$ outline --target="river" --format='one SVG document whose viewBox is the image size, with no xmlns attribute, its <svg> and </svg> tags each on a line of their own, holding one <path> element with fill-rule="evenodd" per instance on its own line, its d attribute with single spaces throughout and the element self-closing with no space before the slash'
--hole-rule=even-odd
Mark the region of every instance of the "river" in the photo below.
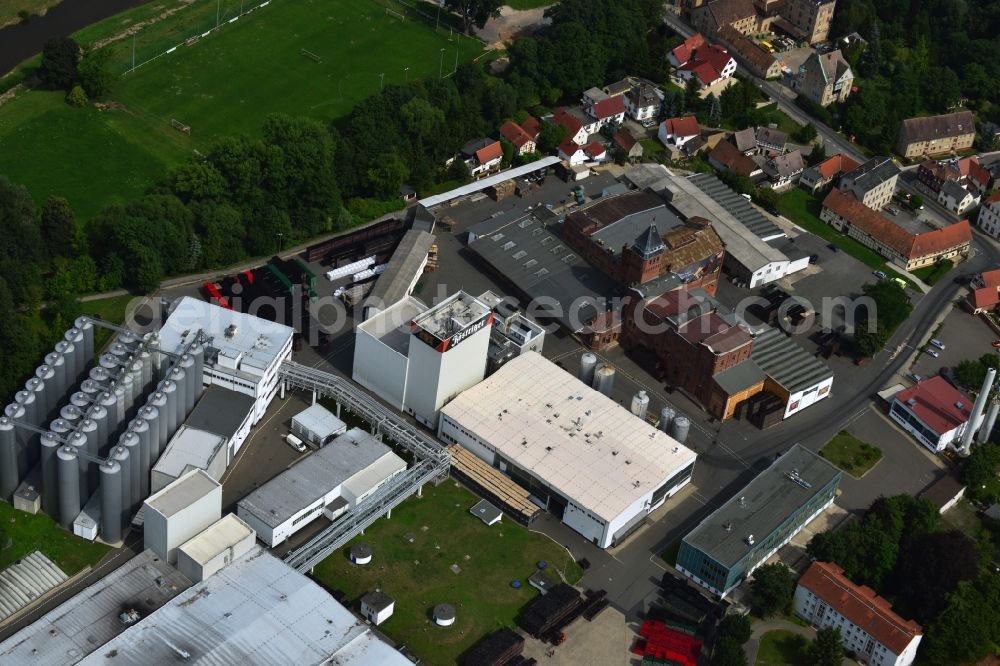
<svg viewBox="0 0 1000 666">
<path fill-rule="evenodd" d="M 51 39 L 67 36 L 87 26 L 128 9 L 144 4 L 150 0 L 65 0 L 52 8 L 42 17 L 32 17 L 29 21 L 7 27 L 0 31 L 0 72 L 7 73 L 25 60 L 42 51 L 45 43 Z"/>
</svg>

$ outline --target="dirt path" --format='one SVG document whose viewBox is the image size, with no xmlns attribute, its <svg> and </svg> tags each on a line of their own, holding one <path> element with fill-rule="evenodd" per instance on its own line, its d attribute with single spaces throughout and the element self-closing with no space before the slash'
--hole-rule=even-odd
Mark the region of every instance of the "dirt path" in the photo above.
<svg viewBox="0 0 1000 666">
<path fill-rule="evenodd" d="M 482 29 L 476 31 L 477 36 L 482 39 L 492 48 L 502 48 L 504 43 L 522 34 L 529 34 L 543 25 L 547 25 L 552 21 L 544 18 L 545 7 L 520 11 L 512 9 L 509 5 L 501 6 L 500 18 L 490 19 Z"/>
<path fill-rule="evenodd" d="M 126 38 L 148 26 L 156 23 L 167 18 L 191 5 L 196 0 L 182 0 L 183 4 L 180 6 L 165 10 L 156 16 L 147 20 L 138 22 L 130 26 L 121 32 L 110 37 L 98 40 L 92 44 L 91 48 L 96 49 Z"/>
</svg>

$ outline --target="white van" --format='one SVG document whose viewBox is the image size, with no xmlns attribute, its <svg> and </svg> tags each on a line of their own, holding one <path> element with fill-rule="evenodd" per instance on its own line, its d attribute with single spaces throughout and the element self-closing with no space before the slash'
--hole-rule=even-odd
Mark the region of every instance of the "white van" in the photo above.
<svg viewBox="0 0 1000 666">
<path fill-rule="evenodd" d="M 307 449 L 306 445 L 298 437 L 293 434 L 288 433 L 285 438 L 287 443 L 293 448 L 297 451 L 301 453 L 306 451 Z"/>
</svg>

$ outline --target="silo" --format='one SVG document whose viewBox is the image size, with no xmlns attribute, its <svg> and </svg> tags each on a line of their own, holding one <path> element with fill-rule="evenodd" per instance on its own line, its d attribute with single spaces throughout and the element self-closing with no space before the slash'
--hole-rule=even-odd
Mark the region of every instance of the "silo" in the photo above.
<svg viewBox="0 0 1000 666">
<path fill-rule="evenodd" d="M 21 390 L 16 392 L 14 397 L 15 403 L 20 404 L 24 410 L 24 415 L 23 419 L 29 423 L 36 425 L 42 421 L 37 413 L 35 393 L 27 390 Z"/>
<path fill-rule="evenodd" d="M 75 361 L 74 372 L 76 377 L 81 377 L 86 368 L 87 360 L 86 356 L 84 336 L 81 330 L 77 326 L 67 330 L 64 335 L 64 339 L 73 345 L 75 349 L 74 357 Z"/>
<path fill-rule="evenodd" d="M 994 401 L 991 403 L 982 426 L 978 432 L 977 441 L 981 444 L 985 443 L 989 440 L 998 416 L 998 412 L 1000 412 L 1000 402 Z"/>
<path fill-rule="evenodd" d="M 128 459 L 129 465 L 128 476 L 130 484 L 129 491 L 130 502 L 125 505 L 129 512 L 136 510 L 146 496 L 143 492 L 141 480 L 143 473 L 141 465 L 142 451 L 141 437 L 135 432 L 131 430 L 125 432 L 119 442 L 120 447 L 124 447 L 128 452 Z M 145 423 L 139 419 L 139 423 Z"/>
<path fill-rule="evenodd" d="M 53 370 L 53 376 L 52 380 L 54 389 L 54 402 L 58 403 L 68 391 L 68 381 L 66 369 L 65 359 L 62 354 L 54 351 L 46 355 L 44 359 L 46 365 L 50 366 Z"/>
<path fill-rule="evenodd" d="M 131 381 L 131 398 L 130 403 L 134 408 L 138 406 L 141 397 L 145 390 L 143 382 L 143 368 L 142 361 L 137 357 L 133 362 L 129 370 Z"/>
<path fill-rule="evenodd" d="M 79 481 L 79 467 L 76 450 L 72 447 L 64 446 L 57 451 L 58 488 L 59 522 L 64 529 L 72 530 L 72 526 L 81 509 Z"/>
<path fill-rule="evenodd" d="M 109 353 L 123 363 L 132 356 L 133 350 L 128 346 L 119 342 L 115 342 L 109 348 Z"/>
<path fill-rule="evenodd" d="M 36 392 L 42 400 L 39 404 L 39 414 L 42 421 L 45 421 L 54 409 L 61 396 L 56 390 L 55 381 L 55 372 L 48 364 L 42 364 L 36 370 L 36 378 L 40 380 L 41 384 L 39 388 Z"/>
<path fill-rule="evenodd" d="M 122 510 L 120 516 L 122 525 L 126 524 L 131 516 L 133 504 L 135 500 L 132 492 L 131 453 L 129 449 L 120 443 L 110 453 L 110 458 L 117 462 L 121 470 L 121 484 L 122 488 L 121 499 Z"/>
<path fill-rule="evenodd" d="M 178 361 L 178 367 L 184 371 L 185 375 L 185 385 L 184 389 L 185 403 L 184 412 L 185 416 L 190 413 L 193 408 L 198 394 L 197 383 L 195 373 L 195 363 L 193 357 L 189 354 L 183 354 Z"/>
<path fill-rule="evenodd" d="M 52 432 L 47 432 L 42 434 L 40 438 L 41 476 L 42 486 L 41 493 L 42 507 L 43 511 L 52 517 L 58 516 L 58 463 L 56 454 L 61 444 Z"/>
<path fill-rule="evenodd" d="M 138 334 L 130 330 L 124 330 L 119 333 L 117 337 L 118 343 L 130 347 L 135 347 L 139 342 L 141 338 Z"/>
<path fill-rule="evenodd" d="M 101 516 L 100 533 L 103 540 L 109 543 L 116 543 L 121 541 L 122 531 L 122 477 L 120 465 L 114 460 L 106 460 L 100 467 L 100 496 Z"/>
<path fill-rule="evenodd" d="M 94 440 L 96 448 L 94 453 L 100 456 L 100 451 L 105 447 L 109 436 L 108 411 L 102 404 L 98 403 L 93 406 L 89 413 L 89 417 L 96 425 Z"/>
<path fill-rule="evenodd" d="M 683 444 L 686 440 L 688 436 L 690 428 L 690 421 L 686 416 L 678 415 L 673 420 L 669 435 L 679 442 Z"/>
<path fill-rule="evenodd" d="M 640 390 L 632 398 L 630 411 L 639 418 L 645 419 L 649 404 L 649 398 L 645 390 Z"/>
<path fill-rule="evenodd" d="M 122 361 L 121 357 L 115 355 L 110 353 L 103 353 L 98 360 L 98 367 L 104 368 L 108 372 L 109 376 L 115 376 L 118 371 L 119 365 Z"/>
<path fill-rule="evenodd" d="M 187 374 L 182 368 L 176 366 L 168 372 L 168 377 L 175 384 L 177 396 L 176 408 L 176 424 L 171 433 L 185 421 L 188 412 L 187 409 L 187 389 L 188 387 Z"/>
<path fill-rule="evenodd" d="M 140 411 L 139 415 L 150 423 L 150 450 L 157 456 L 165 447 L 170 435 L 168 427 L 169 423 L 166 412 L 169 408 L 167 395 L 158 390 L 150 396 L 145 407 Z"/>
<path fill-rule="evenodd" d="M 16 428 L 15 432 L 16 452 L 16 457 L 19 477 L 23 478 L 29 470 L 30 464 L 29 450 L 31 445 L 31 431 L 23 428 Z M 26 411 L 23 405 L 15 402 L 10 404 L 5 407 L 4 414 L 8 419 L 19 421 L 24 421 L 26 416 Z"/>
<path fill-rule="evenodd" d="M 71 427 L 75 427 L 84 417 L 84 410 L 74 404 L 70 403 L 62 407 L 60 411 L 60 419 L 70 424 Z"/>
<path fill-rule="evenodd" d="M 607 396 L 610 396 L 615 375 L 615 368 L 609 364 L 603 364 L 595 370 L 594 378 L 592 386 L 596 390 Z"/>
<path fill-rule="evenodd" d="M 79 378 L 80 374 L 78 371 L 78 363 L 76 357 L 77 352 L 75 346 L 70 342 L 63 340 L 56 343 L 55 348 L 55 352 L 61 354 L 64 359 L 67 388 L 75 386 Z"/>
<path fill-rule="evenodd" d="M 84 360 L 85 364 L 90 362 L 93 358 L 95 353 L 94 332 L 93 323 L 89 318 L 81 316 L 76 319 L 74 323 L 74 327 L 82 332 L 83 338 Z"/>
<path fill-rule="evenodd" d="M 586 352 L 580 357 L 579 379 L 589 386 L 593 386 L 593 380 L 598 360 L 596 355 L 590 352 Z"/>
<path fill-rule="evenodd" d="M 669 433 L 669 429 L 676 414 L 675 410 L 668 405 L 664 405 L 660 411 L 660 418 L 659 429 L 666 433 Z"/>
<path fill-rule="evenodd" d="M 98 440 L 98 423 L 92 418 L 85 418 L 80 424 L 77 431 L 86 437 L 86 450 L 91 456 L 98 457 L 99 455 L 100 444 Z M 88 491 L 94 490 L 98 481 L 98 472 L 94 464 L 87 465 L 87 487 Z M 107 411 L 102 407 L 95 407 L 95 410 L 102 410 Z"/>
<path fill-rule="evenodd" d="M 112 373 L 106 368 L 98 365 L 90 369 L 89 378 L 94 382 L 102 387 L 102 389 L 110 384 L 112 377 Z"/>
<path fill-rule="evenodd" d="M 139 360 L 141 364 L 142 381 L 140 385 L 142 394 L 151 388 L 151 384 L 154 380 L 153 375 L 153 356 L 148 348 L 142 350 L 139 354 Z"/>
<path fill-rule="evenodd" d="M 166 425 L 165 431 L 166 436 L 163 446 L 166 446 L 165 442 L 171 437 L 178 424 L 177 415 L 177 391 L 176 386 L 173 381 L 166 379 L 159 383 L 158 393 L 164 395 L 165 403 L 160 409 L 160 418 Z"/>
<path fill-rule="evenodd" d="M 17 460 L 18 449 L 17 436 L 13 421 L 4 415 L 0 420 L 0 497 L 8 502 L 12 501 L 13 494 L 20 481 L 20 473 Z"/>
<path fill-rule="evenodd" d="M 87 410 L 92 402 L 92 396 L 86 392 L 81 390 L 73 393 L 70 397 L 70 404 L 75 406 L 83 410 Z"/>
<path fill-rule="evenodd" d="M 163 369 L 165 356 L 159 352 L 160 346 L 160 337 L 158 333 L 154 331 L 147 334 L 147 349 L 151 352 L 152 374 L 151 382 L 157 383 L 162 380 L 164 368 Z"/>
<path fill-rule="evenodd" d="M 105 391 L 98 397 L 98 404 L 106 409 L 107 413 L 107 418 L 106 429 L 99 439 L 102 455 L 106 446 L 110 444 L 112 440 L 116 438 L 116 434 L 121 421 L 120 404 L 117 397 L 113 391 Z"/>
<path fill-rule="evenodd" d="M 113 440 L 123 427 L 127 419 L 127 414 L 130 407 L 131 389 L 131 377 L 127 374 L 123 374 L 116 383 L 113 392 L 116 399 L 116 412 L 113 420 L 116 425 L 111 431 L 111 437 Z"/>
<path fill-rule="evenodd" d="M 151 454 L 152 431 L 148 420 L 138 417 L 131 422 L 129 431 L 137 437 L 139 444 L 139 450 L 135 454 L 139 471 L 137 475 L 139 486 L 138 502 L 140 502 L 149 495 L 149 486 L 151 465 L 152 461 Z"/>
<path fill-rule="evenodd" d="M 196 380 L 196 398 L 200 398 L 204 390 L 204 348 L 201 344 L 196 342 L 189 347 L 189 352 L 194 360 L 194 372 Z"/>
<path fill-rule="evenodd" d="M 92 475 L 91 468 L 95 466 L 86 456 L 88 443 L 86 435 L 78 431 L 72 433 L 65 439 L 66 445 L 74 449 L 76 452 L 78 462 L 79 488 L 79 500 L 81 507 L 85 505 L 92 489 L 88 478 Z"/>
<path fill-rule="evenodd" d="M 25 390 L 34 395 L 36 425 L 43 423 L 47 420 L 48 412 L 45 402 L 46 396 L 44 382 L 35 375 L 26 381 L 25 386 Z"/>
</svg>

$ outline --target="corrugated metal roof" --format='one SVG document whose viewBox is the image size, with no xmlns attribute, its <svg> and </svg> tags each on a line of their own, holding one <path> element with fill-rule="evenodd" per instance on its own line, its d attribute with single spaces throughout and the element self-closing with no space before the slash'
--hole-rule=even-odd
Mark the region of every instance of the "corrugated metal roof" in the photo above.
<svg viewBox="0 0 1000 666">
<path fill-rule="evenodd" d="M 781 331 L 775 328 L 768 328 L 756 336 L 750 358 L 773 380 L 791 393 L 813 386 L 833 376 L 833 372 L 823 362 L 812 356 Z"/>
<path fill-rule="evenodd" d="M 322 440 L 331 435 L 340 434 L 346 431 L 346 424 L 340 419 L 320 404 L 316 403 L 293 417 L 292 421 L 306 430 L 316 434 Z"/>
<path fill-rule="evenodd" d="M 385 270 L 378 279 L 366 303 L 376 305 L 382 309 L 397 302 L 406 296 L 409 288 L 414 282 L 436 238 L 433 234 L 411 228 L 403 237 L 386 266 Z"/>
<path fill-rule="evenodd" d="M 227 514 L 197 535 L 180 546 L 179 550 L 198 563 L 205 564 L 220 553 L 232 547 L 255 533 L 249 526 L 234 514 Z"/>
<path fill-rule="evenodd" d="M 418 202 L 427 208 L 431 208 L 454 199 L 470 195 L 507 180 L 514 179 L 552 165 L 556 164 L 560 161 L 558 157 L 548 156 L 534 162 L 518 167 L 506 170 L 494 175 L 468 184 L 444 193 L 422 199 Z"/>
</svg>

